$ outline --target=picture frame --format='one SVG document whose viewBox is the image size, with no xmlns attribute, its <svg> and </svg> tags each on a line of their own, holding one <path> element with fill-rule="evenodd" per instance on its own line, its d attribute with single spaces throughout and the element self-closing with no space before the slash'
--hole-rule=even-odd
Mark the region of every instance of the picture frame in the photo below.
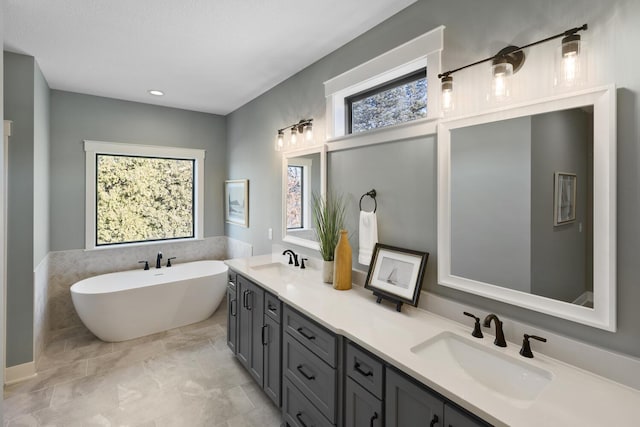
<svg viewBox="0 0 640 427">
<path fill-rule="evenodd" d="M 225 222 L 241 226 L 247 228 L 249 227 L 249 179 L 241 179 L 239 180 L 225 180 Z"/>
<path fill-rule="evenodd" d="M 561 172 L 554 172 L 554 226 L 558 226 L 570 223 L 576 221 L 576 205 L 577 183 L 577 174 Z"/>
<path fill-rule="evenodd" d="M 397 312 L 404 302 L 416 307 L 419 299 L 420 291 L 429 254 L 424 252 L 400 248 L 376 242 L 370 264 L 364 288 L 370 290 L 378 297 L 378 303 L 382 298 L 390 300 L 397 304 Z"/>
</svg>

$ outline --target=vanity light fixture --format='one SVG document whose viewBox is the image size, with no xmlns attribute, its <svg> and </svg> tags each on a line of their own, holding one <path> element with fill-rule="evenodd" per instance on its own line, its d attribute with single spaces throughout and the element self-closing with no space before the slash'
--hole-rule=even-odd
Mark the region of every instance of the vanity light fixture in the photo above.
<svg viewBox="0 0 640 427">
<path fill-rule="evenodd" d="M 287 148 L 294 148 L 298 146 L 300 142 L 306 142 L 307 144 L 311 144 L 313 141 L 313 137 L 312 118 L 308 119 L 302 119 L 298 122 L 280 129 L 278 129 L 275 147 L 275 151 L 282 151 L 285 147 L 285 131 L 289 129 L 291 130 L 290 138 L 287 144 Z M 300 141 L 299 134 L 303 134 L 305 138 Z"/>
<path fill-rule="evenodd" d="M 163 96 L 164 94 L 164 92 L 159 90 L 149 90 L 148 93 L 155 96 Z"/>
<path fill-rule="evenodd" d="M 578 78 L 580 69 L 581 39 L 578 32 L 587 30 L 589 25 L 585 24 L 563 32 L 523 46 L 508 46 L 501 50 L 495 55 L 455 69 L 438 74 L 441 81 L 442 98 L 441 107 L 444 112 L 453 110 L 453 79 L 452 74 L 462 70 L 488 61 L 492 61 L 492 94 L 497 101 L 508 97 L 510 92 L 509 83 L 510 77 L 518 71 L 524 63 L 525 58 L 524 49 L 562 37 L 561 50 L 561 70 L 560 75 L 565 84 L 570 84 Z"/>
</svg>

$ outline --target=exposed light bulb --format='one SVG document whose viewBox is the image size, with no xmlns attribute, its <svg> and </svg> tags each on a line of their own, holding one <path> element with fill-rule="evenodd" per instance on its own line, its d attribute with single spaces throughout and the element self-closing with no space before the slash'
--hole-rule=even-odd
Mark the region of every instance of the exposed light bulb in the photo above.
<svg viewBox="0 0 640 427">
<path fill-rule="evenodd" d="M 291 131 L 290 144 L 291 146 L 295 146 L 297 143 L 297 130 L 294 126 Z"/>
<path fill-rule="evenodd" d="M 441 82 L 442 94 L 442 110 L 445 112 L 452 111 L 454 106 L 453 101 L 453 78 L 450 76 L 443 77 Z"/>
<path fill-rule="evenodd" d="M 513 72 L 513 65 L 504 58 L 499 58 L 494 61 L 492 67 L 493 78 L 492 85 L 492 92 L 495 99 L 499 101 L 509 97 L 510 93 L 509 84 L 509 79 Z"/>
<path fill-rule="evenodd" d="M 313 132 L 311 123 L 308 123 L 305 127 L 305 138 L 307 142 L 312 142 L 313 140 Z"/>
<path fill-rule="evenodd" d="M 282 151 L 282 150 L 284 146 L 284 133 L 280 130 L 279 129 L 275 145 L 275 150 L 278 151 Z"/>
<path fill-rule="evenodd" d="M 581 64 L 582 60 L 581 47 L 581 37 L 575 33 L 562 39 L 562 43 L 560 49 L 560 60 L 559 69 L 557 72 L 560 81 L 558 83 L 568 86 L 572 86 L 580 80 L 581 76 Z"/>
</svg>

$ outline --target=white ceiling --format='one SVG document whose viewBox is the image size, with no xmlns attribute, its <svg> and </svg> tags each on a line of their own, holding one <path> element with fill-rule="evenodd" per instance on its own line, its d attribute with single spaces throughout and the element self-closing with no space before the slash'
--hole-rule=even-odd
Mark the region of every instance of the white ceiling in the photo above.
<svg viewBox="0 0 640 427">
<path fill-rule="evenodd" d="M 51 88 L 82 93 L 219 114 L 229 113 L 416 1 L 411 0 L 59 0 L 4 0 L 4 49 L 35 57 Z M 146 92 L 151 89 L 159 89 L 165 92 L 164 97 L 154 97 Z"/>
</svg>

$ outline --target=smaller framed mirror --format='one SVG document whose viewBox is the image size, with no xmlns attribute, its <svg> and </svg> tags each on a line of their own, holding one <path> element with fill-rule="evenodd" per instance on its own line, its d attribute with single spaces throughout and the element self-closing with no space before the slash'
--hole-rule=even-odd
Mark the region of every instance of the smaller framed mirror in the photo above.
<svg viewBox="0 0 640 427">
<path fill-rule="evenodd" d="M 312 214 L 312 202 L 314 194 L 321 197 L 325 197 L 326 189 L 326 145 L 322 145 L 283 153 L 282 184 L 282 241 L 317 250 L 319 249 L 316 236 Z"/>
</svg>

